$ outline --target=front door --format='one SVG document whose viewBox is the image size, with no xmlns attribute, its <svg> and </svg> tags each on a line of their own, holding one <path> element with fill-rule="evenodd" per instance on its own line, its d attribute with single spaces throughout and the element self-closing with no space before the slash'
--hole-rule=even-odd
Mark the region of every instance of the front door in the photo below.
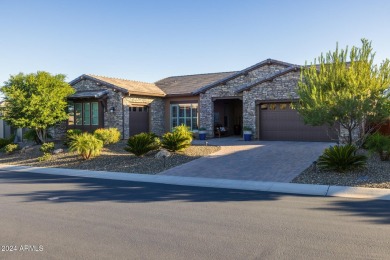
<svg viewBox="0 0 390 260">
<path fill-rule="evenodd" d="M 131 136 L 144 132 L 149 132 L 149 107 L 147 106 L 140 106 L 134 107 L 136 106 L 132 107 L 129 107 L 129 130 L 130 136 Z"/>
</svg>

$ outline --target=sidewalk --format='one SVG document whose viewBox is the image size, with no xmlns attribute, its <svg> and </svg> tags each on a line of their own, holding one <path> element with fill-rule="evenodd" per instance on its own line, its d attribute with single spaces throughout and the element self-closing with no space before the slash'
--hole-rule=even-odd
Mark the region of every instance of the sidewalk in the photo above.
<svg viewBox="0 0 390 260">
<path fill-rule="evenodd" d="M 66 169 L 58 168 L 46 168 L 19 166 L 0 165 L 0 170 L 18 172 L 24 172 L 71 176 L 117 180 L 166 184 L 188 186 L 194 186 L 215 188 L 234 189 L 283 193 L 321 196 L 355 198 L 367 199 L 390 200 L 390 189 L 365 188 L 340 186 L 316 185 L 275 182 L 249 181 L 247 180 L 235 180 L 208 178 L 154 175 L 122 173 L 116 172 L 94 171 Z"/>
</svg>

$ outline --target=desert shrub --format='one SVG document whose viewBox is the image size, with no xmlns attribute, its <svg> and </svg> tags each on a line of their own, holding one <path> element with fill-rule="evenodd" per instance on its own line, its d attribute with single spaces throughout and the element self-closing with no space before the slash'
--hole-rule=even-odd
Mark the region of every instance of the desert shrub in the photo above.
<svg viewBox="0 0 390 260">
<path fill-rule="evenodd" d="M 3 148 L 6 154 L 10 154 L 20 149 L 19 145 L 17 144 L 9 144 L 7 145 Z"/>
<path fill-rule="evenodd" d="M 85 160 L 98 156 L 100 154 L 103 147 L 103 142 L 95 137 L 94 135 L 88 133 L 84 133 L 79 135 L 75 135 L 72 139 L 70 143 L 70 149 L 71 151 L 75 151 Z"/>
<path fill-rule="evenodd" d="M 116 143 L 120 141 L 121 134 L 117 128 L 102 128 L 94 131 L 94 133 L 95 137 L 102 141 L 103 141 L 104 145 L 107 145 Z"/>
<path fill-rule="evenodd" d="M 379 133 L 376 133 L 368 137 L 365 143 L 365 147 L 372 153 L 378 153 L 382 161 L 389 160 L 390 160 L 390 137 L 386 136 L 383 135 Z"/>
<path fill-rule="evenodd" d="M 49 153 L 53 152 L 55 147 L 53 142 L 49 142 L 47 143 L 43 143 L 39 149 L 41 152 L 45 153 Z"/>
<path fill-rule="evenodd" d="M 43 156 L 39 157 L 38 156 L 38 160 L 39 162 L 46 161 L 50 160 L 52 157 L 53 156 L 49 153 L 44 153 Z"/>
<path fill-rule="evenodd" d="M 151 151 L 159 149 L 160 145 L 160 141 L 158 137 L 155 134 L 151 133 L 140 133 L 129 138 L 127 142 L 127 147 L 123 148 L 127 151 L 137 156 L 142 156 L 147 153 Z"/>
<path fill-rule="evenodd" d="M 71 129 L 67 130 L 65 138 L 64 145 L 69 146 L 71 141 L 77 136 L 82 134 L 82 131 L 79 129 Z"/>
<path fill-rule="evenodd" d="M 317 165 L 321 168 L 327 170 L 334 170 L 340 172 L 364 166 L 366 164 L 367 156 L 363 155 L 356 154 L 358 148 L 353 145 L 347 145 L 341 146 L 338 145 L 325 149 L 324 153 L 319 158 Z"/>
</svg>

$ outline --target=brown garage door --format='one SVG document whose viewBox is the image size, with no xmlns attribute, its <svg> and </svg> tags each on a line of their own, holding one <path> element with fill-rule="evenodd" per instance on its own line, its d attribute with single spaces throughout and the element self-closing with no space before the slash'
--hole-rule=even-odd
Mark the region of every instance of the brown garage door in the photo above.
<svg viewBox="0 0 390 260">
<path fill-rule="evenodd" d="M 131 136 L 144 132 L 149 132 L 149 111 L 148 106 L 139 106 L 135 107 L 129 107 L 129 112 L 130 110 L 129 117 L 129 130 L 130 136 Z"/>
<path fill-rule="evenodd" d="M 305 125 L 297 111 L 291 108 L 290 103 L 268 103 L 266 104 L 259 104 L 259 110 L 260 138 L 261 140 L 306 141 L 329 141 L 336 140 L 337 135 L 335 131 L 327 126 L 318 126 L 316 127 Z"/>
</svg>

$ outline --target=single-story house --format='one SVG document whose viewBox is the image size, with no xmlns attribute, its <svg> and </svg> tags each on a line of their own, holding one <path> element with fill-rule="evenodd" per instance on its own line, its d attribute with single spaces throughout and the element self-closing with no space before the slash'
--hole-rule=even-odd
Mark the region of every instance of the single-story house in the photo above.
<svg viewBox="0 0 390 260">
<path fill-rule="evenodd" d="M 69 83 L 77 92 L 69 97 L 69 119 L 67 123 L 67 129 L 76 128 L 88 131 L 104 127 L 117 127 L 125 138 L 141 132 L 153 132 L 160 135 L 183 123 L 193 129 L 206 128 L 208 136 L 213 137 L 216 133 L 216 127 L 223 127 L 227 135 L 241 135 L 243 127 L 251 128 L 255 139 L 268 140 L 330 141 L 336 139 L 336 132 L 326 126 L 316 127 L 305 125 L 296 111 L 291 107 L 291 103 L 297 100 L 298 96 L 296 92 L 297 84 L 300 78 L 300 66 L 272 59 L 268 59 L 239 71 L 213 73 L 168 77 L 153 83 L 149 83 L 85 74 L 78 77 Z"/>
</svg>

